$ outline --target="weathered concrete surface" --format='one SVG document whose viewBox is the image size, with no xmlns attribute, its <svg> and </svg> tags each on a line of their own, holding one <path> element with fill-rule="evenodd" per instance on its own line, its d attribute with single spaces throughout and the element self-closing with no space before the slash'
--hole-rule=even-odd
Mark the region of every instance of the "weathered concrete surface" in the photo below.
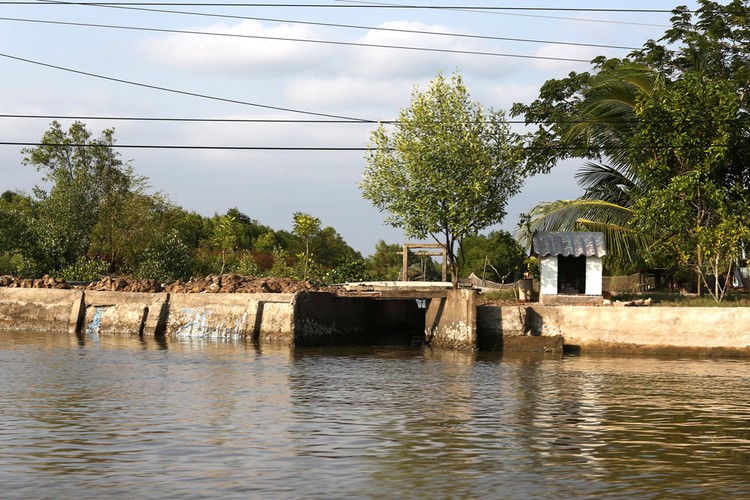
<svg viewBox="0 0 750 500">
<path fill-rule="evenodd" d="M 348 298 L 338 298 L 330 294 L 322 293 L 299 293 L 295 299 L 295 333 L 294 344 L 298 346 L 313 345 L 332 345 L 351 344 L 363 342 L 366 336 L 367 329 L 366 318 L 366 301 Z"/>
<path fill-rule="evenodd" d="M 294 344 L 298 346 L 315 345 L 349 345 L 366 343 L 377 340 L 378 335 L 400 331 L 408 333 L 424 331 L 424 313 L 413 299 L 405 300 L 392 299 L 386 300 L 377 300 L 336 296 L 328 293 L 314 292 L 300 292 L 295 299 L 295 319 Z"/>
<path fill-rule="evenodd" d="M 507 333 L 518 334 L 520 324 L 524 324 L 525 334 L 533 336 L 563 336 L 567 351 L 692 354 L 724 356 L 750 356 L 750 308 L 630 307 L 626 308 L 573 306 L 552 306 L 534 305 L 525 308 L 521 320 L 518 307 L 512 306 L 496 307 L 501 311 L 493 311 L 489 308 L 479 308 L 480 337 L 487 344 L 502 342 L 496 338 Z"/>
<path fill-rule="evenodd" d="M 480 350 L 500 350 L 508 352 L 536 352 L 540 353 L 563 352 L 563 337 L 559 335 L 530 335 L 532 327 L 529 323 L 534 321 L 535 312 L 525 305 L 496 307 L 492 306 L 477 306 L 477 330 L 478 346 Z"/>
<path fill-rule="evenodd" d="M 427 343 L 432 346 L 467 350 L 476 350 L 478 346 L 477 341 L 477 310 L 475 300 L 476 296 L 474 290 L 462 290 L 449 290 L 446 298 L 431 299 L 427 308 L 425 320 L 425 338 Z"/>
<path fill-rule="evenodd" d="M 264 338 L 276 340 L 289 339 L 293 333 L 292 294 L 171 294 L 169 301 L 169 309 L 166 330 L 166 335 L 191 337 L 261 339 L 261 332 Z"/>
<path fill-rule="evenodd" d="M 15 330 L 67 332 L 72 319 L 77 320 L 77 313 L 80 308 L 82 292 L 74 290 L 15 288 L 0 287 L 0 328 L 6 328 L 6 325 L 12 325 Z"/>
<path fill-rule="evenodd" d="M 264 294 L 258 297 L 258 314 L 262 315 L 258 323 L 258 340 L 266 342 L 272 342 L 290 345 L 293 343 L 294 339 L 295 306 L 294 301 L 296 294 Z"/>
<path fill-rule="evenodd" d="M 168 298 L 168 294 L 164 293 L 86 291 L 83 296 L 85 309 L 83 325 L 83 331 L 90 334 L 112 333 L 155 334 L 164 324 L 164 305 Z"/>
</svg>

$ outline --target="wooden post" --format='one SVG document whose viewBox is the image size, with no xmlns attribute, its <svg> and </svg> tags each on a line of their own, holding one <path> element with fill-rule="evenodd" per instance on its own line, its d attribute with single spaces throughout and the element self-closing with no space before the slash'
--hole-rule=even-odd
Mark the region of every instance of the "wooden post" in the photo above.
<svg viewBox="0 0 750 500">
<path fill-rule="evenodd" d="M 416 248 L 416 249 L 435 248 L 440 248 L 441 252 L 429 251 L 422 251 L 414 252 L 415 255 L 430 256 L 442 256 L 442 280 L 443 282 L 447 281 L 447 250 L 445 245 L 437 243 L 404 243 L 402 252 L 403 258 L 402 281 L 408 281 L 407 271 L 408 263 L 408 255 L 409 249 Z"/>
</svg>

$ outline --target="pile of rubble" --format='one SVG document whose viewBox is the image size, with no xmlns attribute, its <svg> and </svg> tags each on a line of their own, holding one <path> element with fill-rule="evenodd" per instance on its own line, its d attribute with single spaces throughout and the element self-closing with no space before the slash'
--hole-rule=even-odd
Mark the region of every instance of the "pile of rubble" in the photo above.
<svg viewBox="0 0 750 500">
<path fill-rule="evenodd" d="M 56 289 L 69 289 L 73 287 L 61 278 L 54 278 L 47 275 L 41 278 L 35 279 L 18 278 L 13 276 L 5 275 L 0 276 L 0 287 L 17 288 L 33 288 Z"/>
<path fill-rule="evenodd" d="M 160 292 L 181 293 L 292 293 L 304 291 L 334 291 L 331 287 L 319 286 L 306 281 L 299 281 L 283 278 L 274 278 L 270 277 L 260 278 L 244 276 L 233 274 L 211 275 L 201 278 L 193 278 L 186 282 L 176 281 L 163 284 L 151 279 L 136 280 L 126 277 L 105 276 L 97 281 L 86 284 L 69 283 L 62 279 L 48 276 L 38 279 L 23 279 L 10 276 L 0 276 L 0 287 L 30 288 L 82 289 L 96 291 L 133 292 L 156 293 Z"/>
<path fill-rule="evenodd" d="M 297 281 L 285 278 L 257 278 L 232 274 L 212 275 L 202 278 L 195 278 L 185 282 L 177 281 L 164 286 L 164 291 L 175 293 L 292 293 L 304 291 L 316 291 L 326 289 L 326 287 L 314 285 L 307 281 Z"/>
</svg>

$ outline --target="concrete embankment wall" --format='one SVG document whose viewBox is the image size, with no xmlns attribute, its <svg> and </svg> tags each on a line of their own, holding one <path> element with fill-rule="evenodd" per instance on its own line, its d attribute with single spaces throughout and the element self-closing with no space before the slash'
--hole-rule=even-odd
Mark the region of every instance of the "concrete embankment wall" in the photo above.
<svg viewBox="0 0 750 500">
<path fill-rule="evenodd" d="M 0 329 L 98 334 L 115 333 L 204 337 L 229 337 L 292 343 L 294 339 L 294 294 L 178 294 L 11 288 L 0 287 Z"/>
<path fill-rule="evenodd" d="M 528 306 L 481 307 L 478 310 L 478 328 L 481 333 L 480 338 L 487 342 L 509 335 L 521 335 L 547 337 L 562 336 L 567 350 L 585 352 L 614 352 L 750 356 L 750 308 L 730 308 L 712 307 L 700 308 L 678 307 L 597 307 L 575 306 L 544 306 L 535 304 Z"/>
<path fill-rule="evenodd" d="M 377 340 L 377 336 L 384 331 L 422 332 L 424 328 L 424 313 L 414 300 L 369 300 L 341 297 L 319 292 L 303 292 L 292 294 L 172 294 L 9 288 L 0 288 L 0 329 L 81 333 L 93 335 L 118 333 L 178 337 L 235 338 L 292 345 L 324 345 L 364 343 Z"/>
<path fill-rule="evenodd" d="M 477 348 L 477 321 L 475 300 L 476 296 L 472 290 L 449 290 L 446 298 L 435 298 L 430 300 L 427 308 L 425 322 L 425 330 L 426 342 L 431 346 L 467 350 L 473 350 Z"/>
<path fill-rule="evenodd" d="M 422 333 L 424 328 L 424 311 L 420 310 L 415 300 L 380 300 L 346 297 L 338 297 L 332 294 L 315 292 L 300 292 L 295 298 L 295 346 L 362 344 L 377 342 L 382 335 L 397 332 Z"/>
<path fill-rule="evenodd" d="M 473 293 L 465 290 L 450 291 L 447 298 L 430 299 L 427 310 L 419 308 L 415 300 L 380 300 L 357 297 L 341 297 L 319 292 L 304 292 L 293 294 L 186 294 L 103 292 L 71 290 L 0 288 L 0 329 L 86 333 L 127 333 L 145 335 L 238 338 L 289 345 L 334 345 L 376 342 L 381 335 L 399 331 L 422 335 L 432 346 L 462 349 L 502 349 L 508 351 L 559 351 L 564 343 L 567 351 L 689 354 L 750 357 L 750 308 L 606 307 L 522 305 L 516 306 L 475 306 Z"/>
<path fill-rule="evenodd" d="M 16 288 L 10 288 L 0 287 L 0 328 L 30 331 L 46 331 L 67 332 L 71 321 L 74 325 L 77 321 L 83 295 L 81 291 L 71 290 Z"/>
</svg>

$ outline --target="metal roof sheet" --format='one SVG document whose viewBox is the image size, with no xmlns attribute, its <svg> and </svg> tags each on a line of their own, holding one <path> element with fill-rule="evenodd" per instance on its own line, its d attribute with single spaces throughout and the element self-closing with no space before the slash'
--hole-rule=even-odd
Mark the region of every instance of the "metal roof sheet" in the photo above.
<svg viewBox="0 0 750 500">
<path fill-rule="evenodd" d="M 603 232 L 537 232 L 533 238 L 533 251 L 540 256 L 553 255 L 571 256 L 602 257 L 607 254 L 604 236 Z"/>
</svg>

